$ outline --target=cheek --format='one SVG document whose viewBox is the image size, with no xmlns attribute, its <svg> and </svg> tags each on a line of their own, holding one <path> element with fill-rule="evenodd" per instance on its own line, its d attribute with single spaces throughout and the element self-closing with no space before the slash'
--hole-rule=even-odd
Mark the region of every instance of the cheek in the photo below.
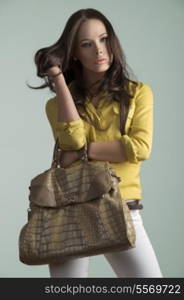
<svg viewBox="0 0 184 300">
<path fill-rule="evenodd" d="M 86 51 L 84 52 L 79 55 L 79 60 L 82 62 L 80 63 L 87 65 L 85 64 L 90 64 L 90 61 L 91 63 L 93 56 L 92 58 L 92 54 L 91 51 Z"/>
</svg>

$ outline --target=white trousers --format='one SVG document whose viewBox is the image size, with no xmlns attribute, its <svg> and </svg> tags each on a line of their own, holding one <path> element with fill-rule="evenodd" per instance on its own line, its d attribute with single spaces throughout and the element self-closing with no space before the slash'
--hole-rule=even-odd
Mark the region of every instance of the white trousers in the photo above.
<svg viewBox="0 0 184 300">
<path fill-rule="evenodd" d="M 105 257 L 111 266 L 116 276 L 120 278 L 133 277 L 137 278 L 140 277 L 150 278 L 151 277 L 163 277 L 153 248 L 148 236 L 144 228 L 143 222 L 141 214 L 139 210 L 131 210 L 131 213 L 135 227 L 136 233 L 136 247 L 134 248 L 123 251 L 104 254 Z M 71 277 L 88 277 L 88 273 L 90 257 L 83 257 L 85 258 L 70 259 L 64 263 L 58 264 L 53 264 L 49 265 L 49 271 L 51 277 L 64 277 L 62 278 Z"/>
</svg>

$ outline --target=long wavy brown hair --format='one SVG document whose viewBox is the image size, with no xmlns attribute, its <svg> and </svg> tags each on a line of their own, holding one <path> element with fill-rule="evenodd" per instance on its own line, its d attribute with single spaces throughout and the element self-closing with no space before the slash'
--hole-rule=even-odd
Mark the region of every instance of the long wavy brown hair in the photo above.
<svg viewBox="0 0 184 300">
<path fill-rule="evenodd" d="M 77 11 L 70 16 L 60 37 L 53 45 L 39 49 L 35 54 L 34 59 L 37 69 L 37 76 L 44 79 L 45 83 L 38 87 L 28 86 L 33 89 L 42 89 L 48 87 L 55 94 L 54 84 L 47 75 L 47 70 L 52 66 L 57 65 L 61 67 L 64 76 L 67 84 L 68 85 L 73 82 L 71 91 L 76 107 L 81 106 L 85 112 L 85 114 L 80 114 L 80 111 L 78 111 L 81 117 L 99 130 L 106 130 L 97 127 L 90 118 L 86 111 L 84 103 L 87 96 L 91 95 L 90 91 L 93 86 L 87 88 L 83 79 L 82 72 L 83 67 L 79 60 L 74 60 L 73 57 L 77 39 L 77 35 L 79 28 L 84 21 L 91 19 L 98 19 L 105 25 L 108 37 L 107 42 L 108 48 L 113 55 L 113 60 L 111 65 L 102 78 L 95 83 L 97 86 L 95 96 L 102 92 L 106 92 L 106 101 L 114 100 L 120 103 L 120 129 L 122 134 L 124 134 L 125 124 L 131 99 L 134 95 L 136 87 L 139 84 L 138 81 L 130 78 L 130 74 L 134 75 L 130 67 L 126 62 L 126 58 L 119 41 L 109 20 L 99 11 L 91 8 L 83 9 Z M 130 90 L 130 82 L 131 83 L 131 89 Z"/>
</svg>

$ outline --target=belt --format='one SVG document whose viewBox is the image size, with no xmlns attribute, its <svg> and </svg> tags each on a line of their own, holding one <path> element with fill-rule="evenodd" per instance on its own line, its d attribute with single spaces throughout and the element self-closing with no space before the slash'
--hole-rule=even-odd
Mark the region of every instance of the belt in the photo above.
<svg viewBox="0 0 184 300">
<path fill-rule="evenodd" d="M 126 200 L 126 202 L 130 210 L 139 209 L 143 209 L 143 204 L 139 202 L 141 201 L 139 200 Z"/>
</svg>

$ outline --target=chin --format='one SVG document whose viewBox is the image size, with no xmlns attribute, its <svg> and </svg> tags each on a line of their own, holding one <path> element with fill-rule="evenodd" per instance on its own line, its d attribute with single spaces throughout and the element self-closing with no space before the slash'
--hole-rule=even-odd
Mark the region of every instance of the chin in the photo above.
<svg viewBox="0 0 184 300">
<path fill-rule="evenodd" d="M 93 66 L 95 65 L 91 66 L 85 66 L 86 71 L 89 72 L 95 73 L 97 74 L 104 73 L 110 68 L 109 64 L 105 64 L 107 65 L 99 65 Z"/>
<path fill-rule="evenodd" d="M 105 72 L 109 69 L 110 66 L 109 65 L 103 66 L 102 65 L 100 66 L 101 65 L 97 66 L 94 68 L 93 67 L 93 71 L 98 73 Z"/>
<path fill-rule="evenodd" d="M 100 70 L 96 70 L 96 73 L 104 73 L 110 68 L 108 67 L 109 68 L 104 68 Z"/>
</svg>

